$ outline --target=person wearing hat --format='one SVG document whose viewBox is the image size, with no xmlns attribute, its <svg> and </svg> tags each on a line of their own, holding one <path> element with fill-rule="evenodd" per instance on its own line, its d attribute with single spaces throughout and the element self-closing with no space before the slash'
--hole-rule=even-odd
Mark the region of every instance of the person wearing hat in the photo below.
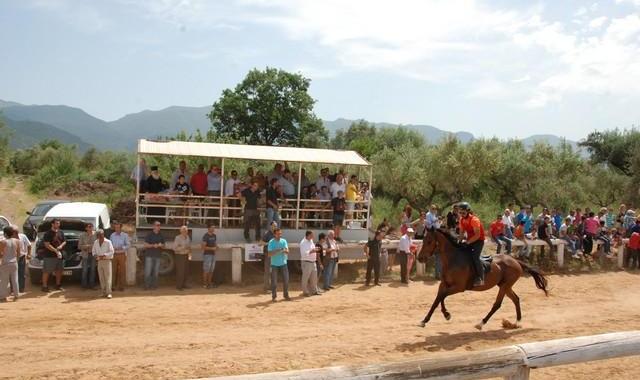
<svg viewBox="0 0 640 380">
<path fill-rule="evenodd" d="M 401 282 L 404 284 L 408 284 L 408 255 L 410 255 L 411 249 L 412 239 L 415 232 L 413 228 L 409 227 L 405 232 L 400 239 L 397 250 L 396 259 L 399 263 L 401 268 Z"/>
<path fill-rule="evenodd" d="M 474 287 L 484 285 L 484 269 L 481 262 L 480 256 L 484 245 L 485 235 L 483 226 L 479 218 L 472 213 L 469 203 L 465 202 L 458 203 L 458 205 L 460 216 L 459 227 L 460 233 L 466 235 L 466 239 L 464 243 L 472 257 L 473 264 L 476 274 L 476 278 L 474 282 Z"/>
<path fill-rule="evenodd" d="M 158 171 L 158 166 L 151 166 L 151 173 L 146 182 L 146 189 L 148 193 L 159 193 L 166 189 Z"/>
<path fill-rule="evenodd" d="M 130 242 L 128 234 L 122 231 L 122 223 L 115 221 L 113 222 L 114 228 L 114 232 L 109 236 L 114 249 L 114 256 L 112 264 L 113 276 L 113 288 L 123 292 L 126 282 L 126 273 L 127 253 L 130 246 Z"/>
</svg>

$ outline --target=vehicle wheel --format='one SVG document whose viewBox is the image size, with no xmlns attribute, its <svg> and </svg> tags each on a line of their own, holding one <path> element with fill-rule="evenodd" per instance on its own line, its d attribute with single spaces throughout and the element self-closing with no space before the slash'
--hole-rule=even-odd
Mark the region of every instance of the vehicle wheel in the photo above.
<svg viewBox="0 0 640 380">
<path fill-rule="evenodd" d="M 175 264 L 173 252 L 171 251 L 162 251 L 160 258 L 159 276 L 160 275 L 166 275 L 171 273 L 174 269 Z"/>
<path fill-rule="evenodd" d="M 29 269 L 29 275 L 31 284 L 36 285 L 40 285 L 42 281 L 42 271 L 38 269 Z"/>
</svg>

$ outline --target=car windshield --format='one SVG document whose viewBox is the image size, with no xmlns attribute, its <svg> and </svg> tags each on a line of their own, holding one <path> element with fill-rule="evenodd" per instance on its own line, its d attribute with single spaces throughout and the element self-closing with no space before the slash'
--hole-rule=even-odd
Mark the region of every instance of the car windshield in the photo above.
<svg viewBox="0 0 640 380">
<path fill-rule="evenodd" d="M 43 216 L 56 204 L 40 204 L 35 206 L 31 213 L 31 215 L 38 216 Z"/>
</svg>

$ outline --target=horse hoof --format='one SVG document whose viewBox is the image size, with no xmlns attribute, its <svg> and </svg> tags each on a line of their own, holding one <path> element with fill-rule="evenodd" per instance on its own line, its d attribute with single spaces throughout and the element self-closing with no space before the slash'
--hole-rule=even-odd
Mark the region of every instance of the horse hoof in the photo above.
<svg viewBox="0 0 640 380">
<path fill-rule="evenodd" d="M 477 330 L 481 331 L 484 325 L 484 324 L 482 321 L 480 322 L 474 326 Z"/>
<path fill-rule="evenodd" d="M 451 314 L 447 312 L 447 313 L 444 314 L 445 319 L 448 321 L 451 319 Z"/>
<path fill-rule="evenodd" d="M 426 324 L 424 321 L 422 321 L 416 326 L 423 328 L 427 325 Z"/>
</svg>

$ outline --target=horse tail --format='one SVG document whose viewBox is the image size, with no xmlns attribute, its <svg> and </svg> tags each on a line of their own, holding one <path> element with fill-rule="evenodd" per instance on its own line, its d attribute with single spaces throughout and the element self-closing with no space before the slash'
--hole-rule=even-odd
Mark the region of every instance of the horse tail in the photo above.
<svg viewBox="0 0 640 380">
<path fill-rule="evenodd" d="M 548 280 L 542 272 L 537 269 L 532 267 L 526 263 L 520 260 L 516 260 L 521 266 L 524 271 L 530 274 L 533 278 L 535 282 L 537 288 L 543 290 L 546 296 L 548 296 L 548 290 L 547 288 L 548 284 Z"/>
</svg>

